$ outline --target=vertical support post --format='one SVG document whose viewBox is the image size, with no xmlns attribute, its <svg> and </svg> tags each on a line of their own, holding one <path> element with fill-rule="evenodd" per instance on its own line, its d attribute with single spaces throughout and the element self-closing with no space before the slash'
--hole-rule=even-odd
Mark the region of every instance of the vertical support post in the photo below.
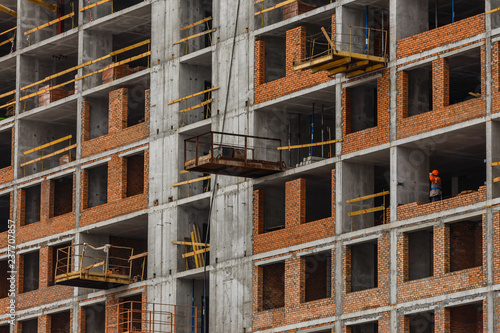
<svg viewBox="0 0 500 333">
<path fill-rule="evenodd" d="M 324 105 L 322 105 L 321 125 L 321 142 L 322 142 L 326 141 L 324 139 Z M 321 148 L 321 157 L 324 158 L 324 145 L 322 145 Z"/>
<path fill-rule="evenodd" d="M 369 6 L 366 6 L 365 21 L 365 35 L 366 41 L 365 39 L 366 54 L 370 53 L 369 52 L 368 42 L 369 36 L 368 26 L 368 22 Z"/>
<path fill-rule="evenodd" d="M 199 137 L 200 136 L 196 137 L 196 151 L 195 164 L 196 166 L 198 165 L 198 161 L 199 145 Z"/>
<path fill-rule="evenodd" d="M 452 0 L 452 23 L 456 22 L 455 21 L 455 0 Z"/>
<path fill-rule="evenodd" d="M 186 162 L 187 158 L 187 143 L 185 139 L 184 141 L 184 163 Z"/>
<path fill-rule="evenodd" d="M 245 147 L 244 152 L 245 150 L 245 167 L 247 164 L 247 139 L 248 139 L 246 135 L 245 134 L 244 140 L 245 144 L 244 142 Z"/>
<path fill-rule="evenodd" d="M 311 144 L 314 143 L 314 119 L 315 107 L 315 103 L 312 103 L 312 110 L 311 127 Z M 310 150 L 310 157 L 312 157 L 313 153 L 313 148 L 311 145 Z"/>
<path fill-rule="evenodd" d="M 211 159 L 215 158 L 214 157 L 214 140 L 213 136 L 214 138 L 213 132 L 209 133 L 211 134 Z M 221 143 L 222 145 L 222 142 Z"/>
</svg>

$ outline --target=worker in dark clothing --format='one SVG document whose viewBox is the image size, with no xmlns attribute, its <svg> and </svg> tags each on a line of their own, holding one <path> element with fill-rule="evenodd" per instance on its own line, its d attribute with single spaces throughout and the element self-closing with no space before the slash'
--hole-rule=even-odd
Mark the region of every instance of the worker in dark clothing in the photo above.
<svg viewBox="0 0 500 333">
<path fill-rule="evenodd" d="M 433 202 L 437 201 L 441 198 L 442 194 L 441 187 L 441 177 L 440 179 L 438 170 L 434 170 L 429 174 L 430 184 L 430 192 L 429 197 L 430 195 L 430 201 Z"/>
</svg>

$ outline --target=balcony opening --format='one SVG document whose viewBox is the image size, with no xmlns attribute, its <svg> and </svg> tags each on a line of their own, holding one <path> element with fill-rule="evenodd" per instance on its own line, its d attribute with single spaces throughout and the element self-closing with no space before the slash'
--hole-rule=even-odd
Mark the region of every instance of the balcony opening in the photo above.
<svg viewBox="0 0 500 333">
<path fill-rule="evenodd" d="M 127 177 L 127 197 L 138 195 L 144 193 L 144 152 L 139 154 L 133 155 L 126 157 Z"/>
<path fill-rule="evenodd" d="M 141 332 L 145 323 L 142 322 L 147 319 L 142 312 L 146 309 L 143 309 L 143 305 L 142 295 L 141 294 L 137 295 L 127 297 L 120 298 L 119 303 L 119 317 L 118 332 Z M 159 323 L 155 323 L 158 325 Z"/>
<path fill-rule="evenodd" d="M 406 71 L 408 78 L 408 105 L 407 116 L 409 117 L 427 112 L 433 110 L 432 99 L 433 98 L 432 91 L 432 64 L 428 64 L 417 68 Z"/>
<path fill-rule="evenodd" d="M 9 267 L 8 260 L 3 260 L 1 261 L 0 262 L 0 299 L 7 297 L 8 297 L 9 291 L 11 284 L 10 280 L 7 279 L 10 278 L 10 274 L 7 272 L 11 270 Z"/>
<path fill-rule="evenodd" d="M 55 179 L 51 181 L 54 188 L 53 195 L 53 216 L 50 217 L 55 217 L 69 213 L 73 211 L 73 174 L 67 176 Z"/>
<path fill-rule="evenodd" d="M 433 29 L 477 15 L 485 12 L 485 3 L 480 1 L 471 6 L 470 0 L 456 0 L 452 1 L 444 0 L 428 0 L 428 13 L 429 21 L 428 19 L 429 30 Z"/>
<path fill-rule="evenodd" d="M 267 10 L 283 2 L 283 0 L 265 0 L 264 2 L 254 4 L 254 9 L 255 13 L 259 13 L 264 10 L 263 14 L 256 15 L 254 20 L 256 29 L 283 21 L 329 4 L 335 2 L 331 0 L 302 0 L 293 2 L 277 8 L 273 10 Z"/>
<path fill-rule="evenodd" d="M 285 278 L 285 263 L 283 262 L 260 266 L 258 269 L 262 269 L 262 283 L 260 286 L 262 289 L 262 310 L 266 310 L 284 307 Z"/>
<path fill-rule="evenodd" d="M 0 88 L 0 121 L 8 118 L 14 116 L 16 107 L 15 103 L 16 81 L 16 61 L 15 57 L 10 60 L 4 61 L 3 69 L 0 69 L 0 76 L 2 76 L 2 85 Z M 10 49 L 15 50 L 15 44 L 11 42 L 0 46 L 0 58 L 10 53 Z M 0 45 L 7 40 L 14 38 L 16 30 L 13 30 L 0 36 Z M 0 21 L 0 33 L 10 29 L 2 29 L 2 24 Z"/>
<path fill-rule="evenodd" d="M 375 79 L 374 81 L 350 88 L 350 93 L 349 95 L 347 120 L 350 131 L 347 133 L 353 133 L 377 126 L 377 82 Z"/>
<path fill-rule="evenodd" d="M 88 114 L 88 121 L 89 125 L 88 132 L 88 139 L 90 140 L 108 134 L 109 112 L 109 104 L 107 98 L 97 97 L 87 97 L 84 103 L 84 112 Z"/>
<path fill-rule="evenodd" d="M 207 235 L 207 224 L 209 212 L 209 206 L 201 205 L 197 207 L 181 207 L 178 211 L 178 222 L 179 220 L 177 236 L 178 270 L 187 270 L 200 268 L 210 264 L 210 251 L 195 254 L 194 251 L 199 251 L 205 249 L 205 245 L 189 245 L 192 243 L 207 244 L 207 248 L 210 244 L 210 234 Z"/>
<path fill-rule="evenodd" d="M 108 179 L 108 165 L 106 162 L 105 164 L 90 168 L 86 170 L 87 175 L 88 187 L 88 203 L 87 208 L 90 208 L 105 204 L 107 203 Z"/>
<path fill-rule="evenodd" d="M 106 311 L 104 303 L 99 303 L 88 306 L 82 308 L 85 314 L 85 333 L 105 333 L 105 319 Z"/>
<path fill-rule="evenodd" d="M 8 226 L 10 217 L 11 203 L 11 195 L 10 193 L 5 195 L 0 196 L 0 233 L 7 231 L 8 231 Z"/>
<path fill-rule="evenodd" d="M 304 257 L 305 273 L 305 302 L 328 298 L 331 297 L 332 282 L 331 279 L 331 264 L 332 258 L 330 252 L 324 252 Z"/>
<path fill-rule="evenodd" d="M 307 177 L 306 182 L 306 222 L 311 222 L 330 217 L 332 216 L 332 196 L 331 173 L 327 173 L 321 177 Z"/>
<path fill-rule="evenodd" d="M 37 333 L 38 331 L 38 319 L 36 318 L 34 319 L 23 321 L 20 322 L 21 326 L 21 333 Z"/>
<path fill-rule="evenodd" d="M 22 290 L 24 293 L 32 291 L 39 289 L 39 251 L 35 251 L 22 255 L 23 265 L 23 274 L 24 272 L 22 283 Z"/>
<path fill-rule="evenodd" d="M 461 53 L 455 56 L 448 58 L 449 64 L 449 103 L 450 105 L 481 97 L 481 59 L 480 48 L 475 48 L 475 49 Z"/>
<path fill-rule="evenodd" d="M 435 326 L 434 312 L 430 311 L 431 312 L 424 312 L 405 316 L 409 327 L 409 333 L 435 333 Z"/>
<path fill-rule="evenodd" d="M 470 333 L 483 332 L 483 303 L 477 303 L 454 307 L 449 308 L 445 309 L 448 310 L 450 315 L 450 321 L 449 325 L 450 329 L 450 332 L 457 332 Z"/>
<path fill-rule="evenodd" d="M 347 332 L 350 333 L 378 333 L 378 322 L 373 322 L 375 323 L 369 323 L 357 325 L 348 326 L 347 328 Z"/>
<path fill-rule="evenodd" d="M 24 225 L 32 224 L 40 221 L 40 216 L 41 194 L 41 185 L 36 185 L 31 187 L 23 189 L 23 196 L 25 196 L 25 200 L 24 205 L 25 203 L 24 216 Z"/>
<path fill-rule="evenodd" d="M 195 0 L 188 3 L 181 3 L 180 14 L 180 39 L 182 39 L 199 34 L 200 35 L 178 43 L 182 55 L 186 55 L 193 52 L 197 51 L 215 44 L 214 37 L 214 33 L 210 32 L 213 27 L 213 4 L 212 0 Z M 198 24 L 194 25 L 193 24 L 198 22 Z"/>
<path fill-rule="evenodd" d="M 206 58 L 201 58 L 195 63 L 181 63 L 180 68 L 180 73 L 181 83 L 179 91 L 179 99 L 183 99 L 178 102 L 179 120 L 179 126 L 183 127 L 212 117 L 212 108 L 214 97 L 217 91 L 212 89 L 217 88 L 212 82 L 212 58 L 210 53 Z M 189 97 L 194 94 L 199 95 Z"/>
<path fill-rule="evenodd" d="M 147 88 L 142 85 L 136 85 L 129 88 L 128 91 L 128 99 L 127 122 L 127 128 L 135 125 L 140 124 L 145 122 L 145 105 L 146 92 Z"/>
<path fill-rule="evenodd" d="M 17 7 L 17 1 L 11 1 L 5 2 L 4 0 L 3 4 L 9 14 L 5 12 L 2 12 L 2 19 L 0 22 L 0 45 L 0 54 L 0 58 L 9 54 L 15 51 L 16 43 L 16 35 L 17 15 L 12 12 L 18 12 Z M 0 95 L 3 93 L 0 87 Z M 0 100 L 0 105 L 4 104 Z"/>
<path fill-rule="evenodd" d="M 347 248 L 350 253 L 350 270 L 349 274 L 350 284 L 349 292 L 353 292 L 376 288 L 378 287 L 378 257 L 377 240 L 365 243 L 353 245 Z"/>
<path fill-rule="evenodd" d="M 263 232 L 266 233 L 285 228 L 285 184 L 281 182 L 279 183 L 273 183 L 265 184 L 262 188 L 264 199 L 264 221 Z"/>
<path fill-rule="evenodd" d="M 0 333 L 10 333 L 10 324 L 5 324 L 7 325 L 0 325 Z"/>
<path fill-rule="evenodd" d="M 51 331 L 51 333 L 67 333 L 71 332 L 71 314 L 69 310 L 67 311 L 61 312 L 54 314 L 50 315 Z"/>
<path fill-rule="evenodd" d="M 433 228 L 409 233 L 406 235 L 408 238 L 408 280 L 410 281 L 433 276 Z"/>
<path fill-rule="evenodd" d="M 482 246 L 482 221 L 479 217 L 479 220 L 473 221 L 463 221 L 449 224 L 449 244 L 450 266 L 450 272 L 452 272 L 482 266 L 483 251 Z"/>
</svg>

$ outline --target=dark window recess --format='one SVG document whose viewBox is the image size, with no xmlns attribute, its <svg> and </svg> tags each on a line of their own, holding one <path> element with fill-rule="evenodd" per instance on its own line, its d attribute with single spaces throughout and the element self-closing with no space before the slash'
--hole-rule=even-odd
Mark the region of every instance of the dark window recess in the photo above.
<svg viewBox="0 0 500 333">
<path fill-rule="evenodd" d="M 285 184 L 277 184 L 265 188 L 263 192 L 264 192 L 264 232 L 271 232 L 277 230 L 283 229 L 285 226 Z"/>
<path fill-rule="evenodd" d="M 53 180 L 54 192 L 54 210 L 53 217 L 58 216 L 69 213 L 73 211 L 73 175 Z"/>
<path fill-rule="evenodd" d="M 12 160 L 12 131 L 10 130 L 6 130 L 8 131 L 4 131 L 0 132 L 0 169 L 11 166 Z"/>
<path fill-rule="evenodd" d="M 331 255 L 328 251 L 327 253 L 320 253 L 305 257 L 305 301 L 307 302 L 331 297 Z"/>
<path fill-rule="evenodd" d="M 107 191 L 108 165 L 104 164 L 87 170 L 88 176 L 88 208 L 98 206 L 107 203 Z"/>
<path fill-rule="evenodd" d="M 481 96 L 481 62 L 480 49 L 476 48 L 453 57 L 448 58 L 449 64 L 449 103 L 450 105 L 477 98 Z"/>
<path fill-rule="evenodd" d="M 23 255 L 24 264 L 23 292 L 28 292 L 39 289 L 39 250 L 34 252 L 28 253 Z"/>
<path fill-rule="evenodd" d="M 374 322 L 376 323 L 371 323 L 356 325 L 350 326 L 350 333 L 378 333 L 378 323 Z"/>
<path fill-rule="evenodd" d="M 409 281 L 429 277 L 433 275 L 433 229 L 427 229 L 421 231 L 413 232 L 408 234 L 408 249 L 409 251 L 408 276 Z"/>
<path fill-rule="evenodd" d="M 423 312 L 425 313 L 420 313 L 409 315 L 407 317 L 410 329 L 409 333 L 434 333 L 434 325 L 435 321 L 433 312 Z"/>
<path fill-rule="evenodd" d="M 67 311 L 63 312 L 51 315 L 51 333 L 70 333 L 71 331 L 71 318 L 70 311 Z"/>
<path fill-rule="evenodd" d="M 450 308 L 448 309 L 450 313 L 450 332 L 470 333 L 483 332 L 483 308 L 482 303 L 476 303 L 472 304 Z"/>
<path fill-rule="evenodd" d="M 377 84 L 375 80 L 374 82 L 369 83 L 351 88 L 350 100 L 351 112 L 350 123 L 351 121 L 351 133 L 360 131 L 377 126 Z"/>
<path fill-rule="evenodd" d="M 41 193 L 41 185 L 37 185 L 32 187 L 25 189 L 25 225 L 27 225 L 40 221 L 40 215 Z"/>
<path fill-rule="evenodd" d="M 482 266 L 482 221 L 465 221 L 463 222 L 459 222 L 449 225 L 450 267 L 451 272 Z"/>
<path fill-rule="evenodd" d="M 267 265 L 262 267 L 263 272 L 262 279 L 263 277 L 263 282 L 262 286 L 263 290 L 263 310 L 265 310 L 283 307 L 284 305 L 284 294 L 285 284 L 284 280 L 285 266 L 284 262 L 282 263 L 278 263 Z"/>
<path fill-rule="evenodd" d="M 37 333 L 38 331 L 38 320 L 37 318 L 21 322 L 22 329 L 21 330 L 22 333 Z"/>
<path fill-rule="evenodd" d="M 359 291 L 378 287 L 378 284 L 377 241 L 373 242 L 369 242 L 351 246 L 351 292 Z"/>
<path fill-rule="evenodd" d="M 331 187 L 331 183 L 330 179 L 326 178 L 327 179 L 306 179 L 306 222 L 310 222 L 326 218 L 332 216 L 331 208 L 332 202 Z"/>
<path fill-rule="evenodd" d="M 0 233 L 8 230 L 8 221 L 10 217 L 10 194 L 0 196 Z"/>
<path fill-rule="evenodd" d="M 286 76 L 286 42 L 285 38 L 276 37 L 264 38 L 265 46 L 265 82 L 270 82 L 282 78 Z"/>
<path fill-rule="evenodd" d="M 137 86 L 128 89 L 128 99 L 127 122 L 127 127 L 133 126 L 145 122 L 145 88 L 142 86 Z"/>
<path fill-rule="evenodd" d="M 134 155 L 127 157 L 127 197 L 128 197 L 144 193 L 144 154 L 140 154 L 138 155 Z"/>
<path fill-rule="evenodd" d="M 10 271 L 8 264 L 8 260 L 4 260 L 0 261 L 0 299 L 4 298 L 8 296 L 10 285 L 10 281 L 6 279 L 9 278 L 10 273 L 9 275 L 8 271 Z"/>
<path fill-rule="evenodd" d="M 105 333 L 105 306 L 103 303 L 99 303 L 84 308 L 85 314 L 85 333 Z"/>
<path fill-rule="evenodd" d="M 408 116 L 412 116 L 424 113 L 433 110 L 432 99 L 432 66 L 430 64 L 407 72 L 408 78 Z"/>
</svg>

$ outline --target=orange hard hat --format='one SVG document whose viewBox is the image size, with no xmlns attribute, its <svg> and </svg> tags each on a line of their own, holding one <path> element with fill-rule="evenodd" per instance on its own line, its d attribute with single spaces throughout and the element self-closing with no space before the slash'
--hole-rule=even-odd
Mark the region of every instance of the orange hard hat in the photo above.
<svg viewBox="0 0 500 333">
<path fill-rule="evenodd" d="M 432 174 L 436 176 L 440 174 L 439 173 L 438 170 L 434 170 L 433 169 Z"/>
</svg>

